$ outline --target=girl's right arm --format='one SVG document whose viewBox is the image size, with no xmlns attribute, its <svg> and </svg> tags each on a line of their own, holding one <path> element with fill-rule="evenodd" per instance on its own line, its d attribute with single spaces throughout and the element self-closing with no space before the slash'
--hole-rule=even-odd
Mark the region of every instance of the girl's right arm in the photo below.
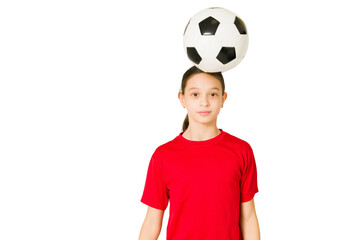
<svg viewBox="0 0 360 240">
<path fill-rule="evenodd" d="M 157 240 L 159 236 L 161 231 L 163 218 L 164 212 L 164 210 L 161 210 L 148 206 L 148 208 L 146 216 L 140 231 L 139 240 Z"/>
</svg>

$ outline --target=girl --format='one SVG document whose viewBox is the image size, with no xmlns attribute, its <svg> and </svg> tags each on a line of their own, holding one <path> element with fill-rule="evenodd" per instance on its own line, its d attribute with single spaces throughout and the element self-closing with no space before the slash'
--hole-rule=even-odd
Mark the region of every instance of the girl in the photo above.
<svg viewBox="0 0 360 240">
<path fill-rule="evenodd" d="M 227 97 L 222 73 L 206 73 L 193 66 L 184 73 L 180 91 L 178 95 L 181 104 L 188 112 L 183 124 L 181 133 L 172 140 L 157 147 L 150 160 L 145 184 L 141 202 L 149 206 L 140 233 L 140 240 L 156 240 L 161 232 L 163 216 L 170 200 L 170 212 L 166 235 L 166 240 L 260 240 L 259 227 L 253 197 L 258 192 L 256 164 L 252 149 L 247 142 L 217 128 L 217 117 Z"/>
</svg>

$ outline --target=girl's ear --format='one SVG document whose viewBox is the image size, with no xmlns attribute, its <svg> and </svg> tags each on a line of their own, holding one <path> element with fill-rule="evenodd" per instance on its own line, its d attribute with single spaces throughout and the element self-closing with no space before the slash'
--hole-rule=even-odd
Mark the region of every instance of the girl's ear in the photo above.
<svg viewBox="0 0 360 240">
<path fill-rule="evenodd" d="M 184 104 L 185 106 L 184 102 L 183 95 L 180 91 L 178 94 L 178 97 L 182 106 L 184 107 L 182 108 L 185 108 Z"/>
<path fill-rule="evenodd" d="M 222 103 L 222 107 L 224 103 L 227 98 L 227 92 L 224 92 L 224 96 L 221 98 L 223 98 Z"/>
</svg>

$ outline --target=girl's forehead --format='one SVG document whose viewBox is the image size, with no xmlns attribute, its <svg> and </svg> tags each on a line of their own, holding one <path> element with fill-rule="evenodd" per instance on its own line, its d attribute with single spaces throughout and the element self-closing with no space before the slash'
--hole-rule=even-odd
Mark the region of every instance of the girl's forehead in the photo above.
<svg viewBox="0 0 360 240">
<path fill-rule="evenodd" d="M 215 77 L 211 75 L 204 73 L 198 73 L 200 74 L 196 74 L 190 77 L 187 81 L 186 87 L 189 88 L 194 88 L 192 87 L 201 88 L 210 88 L 217 87 L 221 86 L 220 81 Z"/>
</svg>

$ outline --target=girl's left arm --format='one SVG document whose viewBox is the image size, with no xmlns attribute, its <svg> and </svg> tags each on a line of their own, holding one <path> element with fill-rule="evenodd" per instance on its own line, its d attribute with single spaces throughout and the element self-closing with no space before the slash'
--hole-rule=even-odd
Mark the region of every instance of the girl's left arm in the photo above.
<svg viewBox="0 0 360 240">
<path fill-rule="evenodd" d="M 251 200 L 246 202 L 242 202 L 240 208 L 241 208 L 240 213 L 240 226 L 243 238 L 243 240 L 260 240 L 260 233 L 258 221 L 255 209 L 254 199 Z"/>
</svg>

